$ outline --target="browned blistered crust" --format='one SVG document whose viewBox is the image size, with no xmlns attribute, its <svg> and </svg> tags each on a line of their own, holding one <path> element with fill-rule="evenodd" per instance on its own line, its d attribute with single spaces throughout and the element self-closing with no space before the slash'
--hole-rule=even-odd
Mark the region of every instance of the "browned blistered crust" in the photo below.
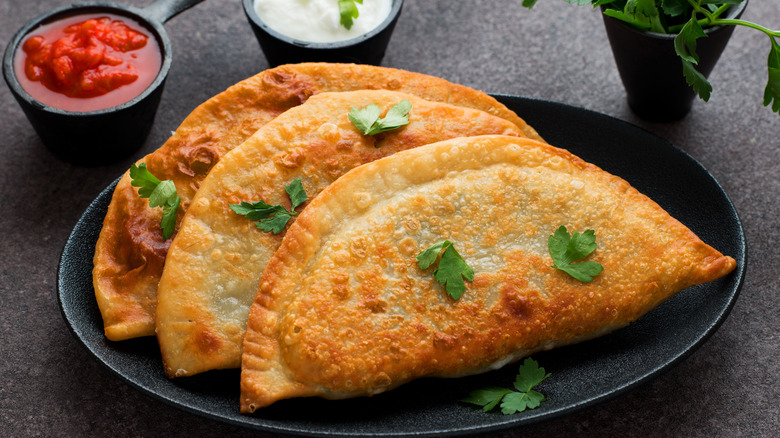
<svg viewBox="0 0 780 438">
<path fill-rule="evenodd" d="M 513 122 L 530 137 L 538 138 L 538 134 L 514 113 L 484 93 L 431 76 L 396 69 L 360 65 L 308 63 L 282 66 L 262 72 L 235 85 L 200 105 L 183 121 L 171 138 L 157 150 L 141 159 L 152 173 L 162 180 L 171 179 L 175 183 L 182 202 L 178 217 L 180 221 L 202 180 L 220 158 L 282 112 L 304 102 L 311 96 L 322 92 L 364 89 L 384 89 L 408 92 L 424 98 L 483 110 Z M 161 210 L 148 208 L 148 200 L 140 199 L 130 183 L 129 173 L 125 173 L 117 185 L 106 215 L 94 256 L 93 282 L 107 337 L 113 341 L 154 334 L 156 290 L 170 241 L 162 239 L 160 227 Z"/>
<path fill-rule="evenodd" d="M 309 200 L 346 172 L 358 166 L 404 150 L 451 138 L 475 135 L 496 134 L 523 136 L 523 132 L 513 123 L 482 111 L 422 99 L 409 94 L 383 90 L 360 90 L 351 92 L 323 93 L 312 97 L 305 103 L 287 111 L 264 126 L 243 143 L 226 154 L 204 180 L 180 226 L 178 233 L 169 250 L 157 291 L 156 329 L 166 374 L 171 377 L 187 376 L 213 369 L 240 367 L 241 350 L 249 309 L 255 296 L 263 269 L 282 241 L 283 233 L 275 234 L 257 229 L 253 222 L 231 210 L 229 205 L 262 200 L 272 205 L 281 204 L 290 209 L 290 203 L 284 187 L 299 177 Z M 394 105 L 405 99 L 410 101 L 409 123 L 402 127 L 372 136 L 362 135 L 348 118 L 351 108 L 363 108 L 371 104 L 377 105 L 382 116 Z"/>
<path fill-rule="evenodd" d="M 302 396 L 337 398 L 376 394 L 422 376 L 452 377 L 482 372 L 539 351 L 595 337 L 627 325 L 679 291 L 696 284 L 715 280 L 733 271 L 737 262 L 706 244 L 654 202 L 622 180 L 563 150 L 529 139 L 493 136 L 446 141 L 399 153 L 357 168 L 343 176 L 314 199 L 291 227 L 264 272 L 250 315 L 242 353 L 241 412 L 250 412 L 281 399 Z M 592 283 L 583 283 L 552 267 L 546 240 L 561 224 L 578 231 L 595 229 L 598 247 L 587 259 L 603 264 L 604 270 Z M 476 273 L 458 302 L 448 297 L 429 272 L 420 271 L 414 258 L 420 251 L 443 239 L 450 239 Z"/>
</svg>

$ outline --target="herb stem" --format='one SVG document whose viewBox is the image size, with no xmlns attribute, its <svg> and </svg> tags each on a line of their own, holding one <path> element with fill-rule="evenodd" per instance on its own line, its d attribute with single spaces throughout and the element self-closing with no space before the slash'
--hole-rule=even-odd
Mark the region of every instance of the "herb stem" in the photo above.
<svg viewBox="0 0 780 438">
<path fill-rule="evenodd" d="M 780 37 L 780 30 L 773 30 L 757 24 L 750 22 L 742 20 L 732 19 L 718 19 L 713 21 L 713 25 L 739 25 L 747 27 L 758 30 L 766 34 L 771 37 Z"/>
<path fill-rule="evenodd" d="M 700 13 L 706 17 L 696 21 L 703 27 L 708 26 L 731 25 L 737 26 L 737 25 L 746 27 L 761 31 L 771 37 L 780 37 L 780 31 L 773 30 L 751 22 L 739 19 L 731 19 L 725 18 L 721 19 L 720 16 L 728 10 L 733 5 L 727 4 L 721 5 L 717 10 L 713 12 L 701 7 L 701 0 L 687 0 L 693 9 L 695 14 Z M 677 33 L 682 29 L 683 25 L 677 25 L 669 28 L 669 33 Z"/>
<path fill-rule="evenodd" d="M 660 14 L 656 14 L 655 16 L 651 17 L 651 30 L 652 32 L 661 33 L 666 33 L 666 31 L 662 23 L 660 18 Z"/>
<path fill-rule="evenodd" d="M 716 11 L 712 12 L 709 11 L 700 7 L 700 1 L 688 0 L 689 3 L 693 9 L 693 16 L 694 18 L 698 12 L 702 14 L 706 17 L 696 20 L 701 27 L 712 25 L 718 20 L 720 16 L 728 10 L 731 5 L 729 4 L 722 4 Z M 679 25 L 670 26 L 668 30 L 669 34 L 678 34 L 684 25 L 685 24 L 677 24 Z"/>
</svg>

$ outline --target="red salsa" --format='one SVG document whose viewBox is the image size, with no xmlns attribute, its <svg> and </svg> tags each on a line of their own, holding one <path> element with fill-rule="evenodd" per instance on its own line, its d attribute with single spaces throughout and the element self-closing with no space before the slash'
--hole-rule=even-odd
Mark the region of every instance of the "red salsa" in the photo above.
<svg viewBox="0 0 780 438">
<path fill-rule="evenodd" d="M 109 14 L 71 16 L 41 26 L 33 31 L 16 52 L 15 69 L 17 78 L 24 89 L 35 99 L 47 105 L 69 111 L 92 111 L 112 107 L 128 101 L 140 94 L 153 82 L 161 67 L 161 53 L 156 40 L 141 25 L 130 19 Z"/>
</svg>

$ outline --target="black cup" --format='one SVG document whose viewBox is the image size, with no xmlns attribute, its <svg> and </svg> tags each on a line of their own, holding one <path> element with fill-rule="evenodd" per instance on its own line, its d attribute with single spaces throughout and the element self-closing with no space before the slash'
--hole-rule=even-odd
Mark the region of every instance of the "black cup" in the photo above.
<svg viewBox="0 0 780 438">
<path fill-rule="evenodd" d="M 140 148 L 150 132 L 172 61 L 171 44 L 162 24 L 180 12 L 204 0 L 160 0 L 142 9 L 112 3 L 100 2 L 77 3 L 50 11 L 35 18 L 22 27 L 12 38 L 6 48 L 3 60 L 3 76 L 12 93 L 43 143 L 58 158 L 74 164 L 89 166 L 109 164 L 127 157 Z M 152 83 L 140 94 L 129 101 L 110 108 L 86 112 L 67 111 L 44 104 L 36 100 L 25 91 L 16 77 L 14 69 L 14 57 L 25 37 L 42 25 L 74 15 L 108 13 L 132 19 L 142 25 L 156 40 L 161 51 L 162 64 L 160 70 Z"/>
<path fill-rule="evenodd" d="M 692 88 L 688 85 L 683 74 L 681 60 L 675 51 L 674 42 L 676 34 L 664 34 L 638 30 L 617 19 L 603 15 L 605 29 L 613 52 L 613 56 L 626 92 L 628 105 L 635 114 L 644 119 L 656 122 L 673 122 L 681 119 L 689 113 L 696 95 Z M 734 30 L 734 26 L 718 26 L 705 28 L 706 37 L 698 39 L 696 51 L 700 58 L 697 70 L 707 77 L 711 73 Z M 739 18 L 747 5 L 747 1 L 731 7 L 727 14 L 728 18 Z"/>
<path fill-rule="evenodd" d="M 298 40 L 282 34 L 272 29 L 260 19 L 254 7 L 254 0 L 243 0 L 244 10 L 253 31 L 271 67 L 289 63 L 312 62 L 328 62 L 379 65 L 383 59 L 393 31 L 402 9 L 403 0 L 393 0 L 389 16 L 378 26 L 367 33 L 355 38 L 338 42 L 316 43 Z"/>
</svg>

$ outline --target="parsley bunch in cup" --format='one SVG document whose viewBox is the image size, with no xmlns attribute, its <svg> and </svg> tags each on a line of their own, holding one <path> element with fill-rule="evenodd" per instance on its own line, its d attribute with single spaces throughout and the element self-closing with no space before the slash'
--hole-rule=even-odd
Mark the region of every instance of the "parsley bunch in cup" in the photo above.
<svg viewBox="0 0 780 438">
<path fill-rule="evenodd" d="M 580 5 L 590 4 L 594 7 L 601 7 L 604 15 L 620 20 L 639 30 L 672 35 L 676 35 L 674 41 L 675 52 L 681 60 L 683 74 L 687 82 L 703 101 L 708 101 L 713 88 L 704 75 L 697 70 L 699 59 L 696 49 L 698 40 L 708 37 L 703 29 L 718 26 L 740 26 L 750 28 L 763 33 L 769 38 L 770 48 L 767 61 L 768 80 L 764 91 L 763 106 L 771 106 L 772 111 L 780 114 L 780 45 L 778 41 L 780 30 L 774 30 L 746 20 L 729 18 L 726 15 L 730 8 L 743 3 L 748 0 L 563 0 L 569 3 Z M 531 9 L 539 0 L 523 0 L 522 5 Z"/>
</svg>

